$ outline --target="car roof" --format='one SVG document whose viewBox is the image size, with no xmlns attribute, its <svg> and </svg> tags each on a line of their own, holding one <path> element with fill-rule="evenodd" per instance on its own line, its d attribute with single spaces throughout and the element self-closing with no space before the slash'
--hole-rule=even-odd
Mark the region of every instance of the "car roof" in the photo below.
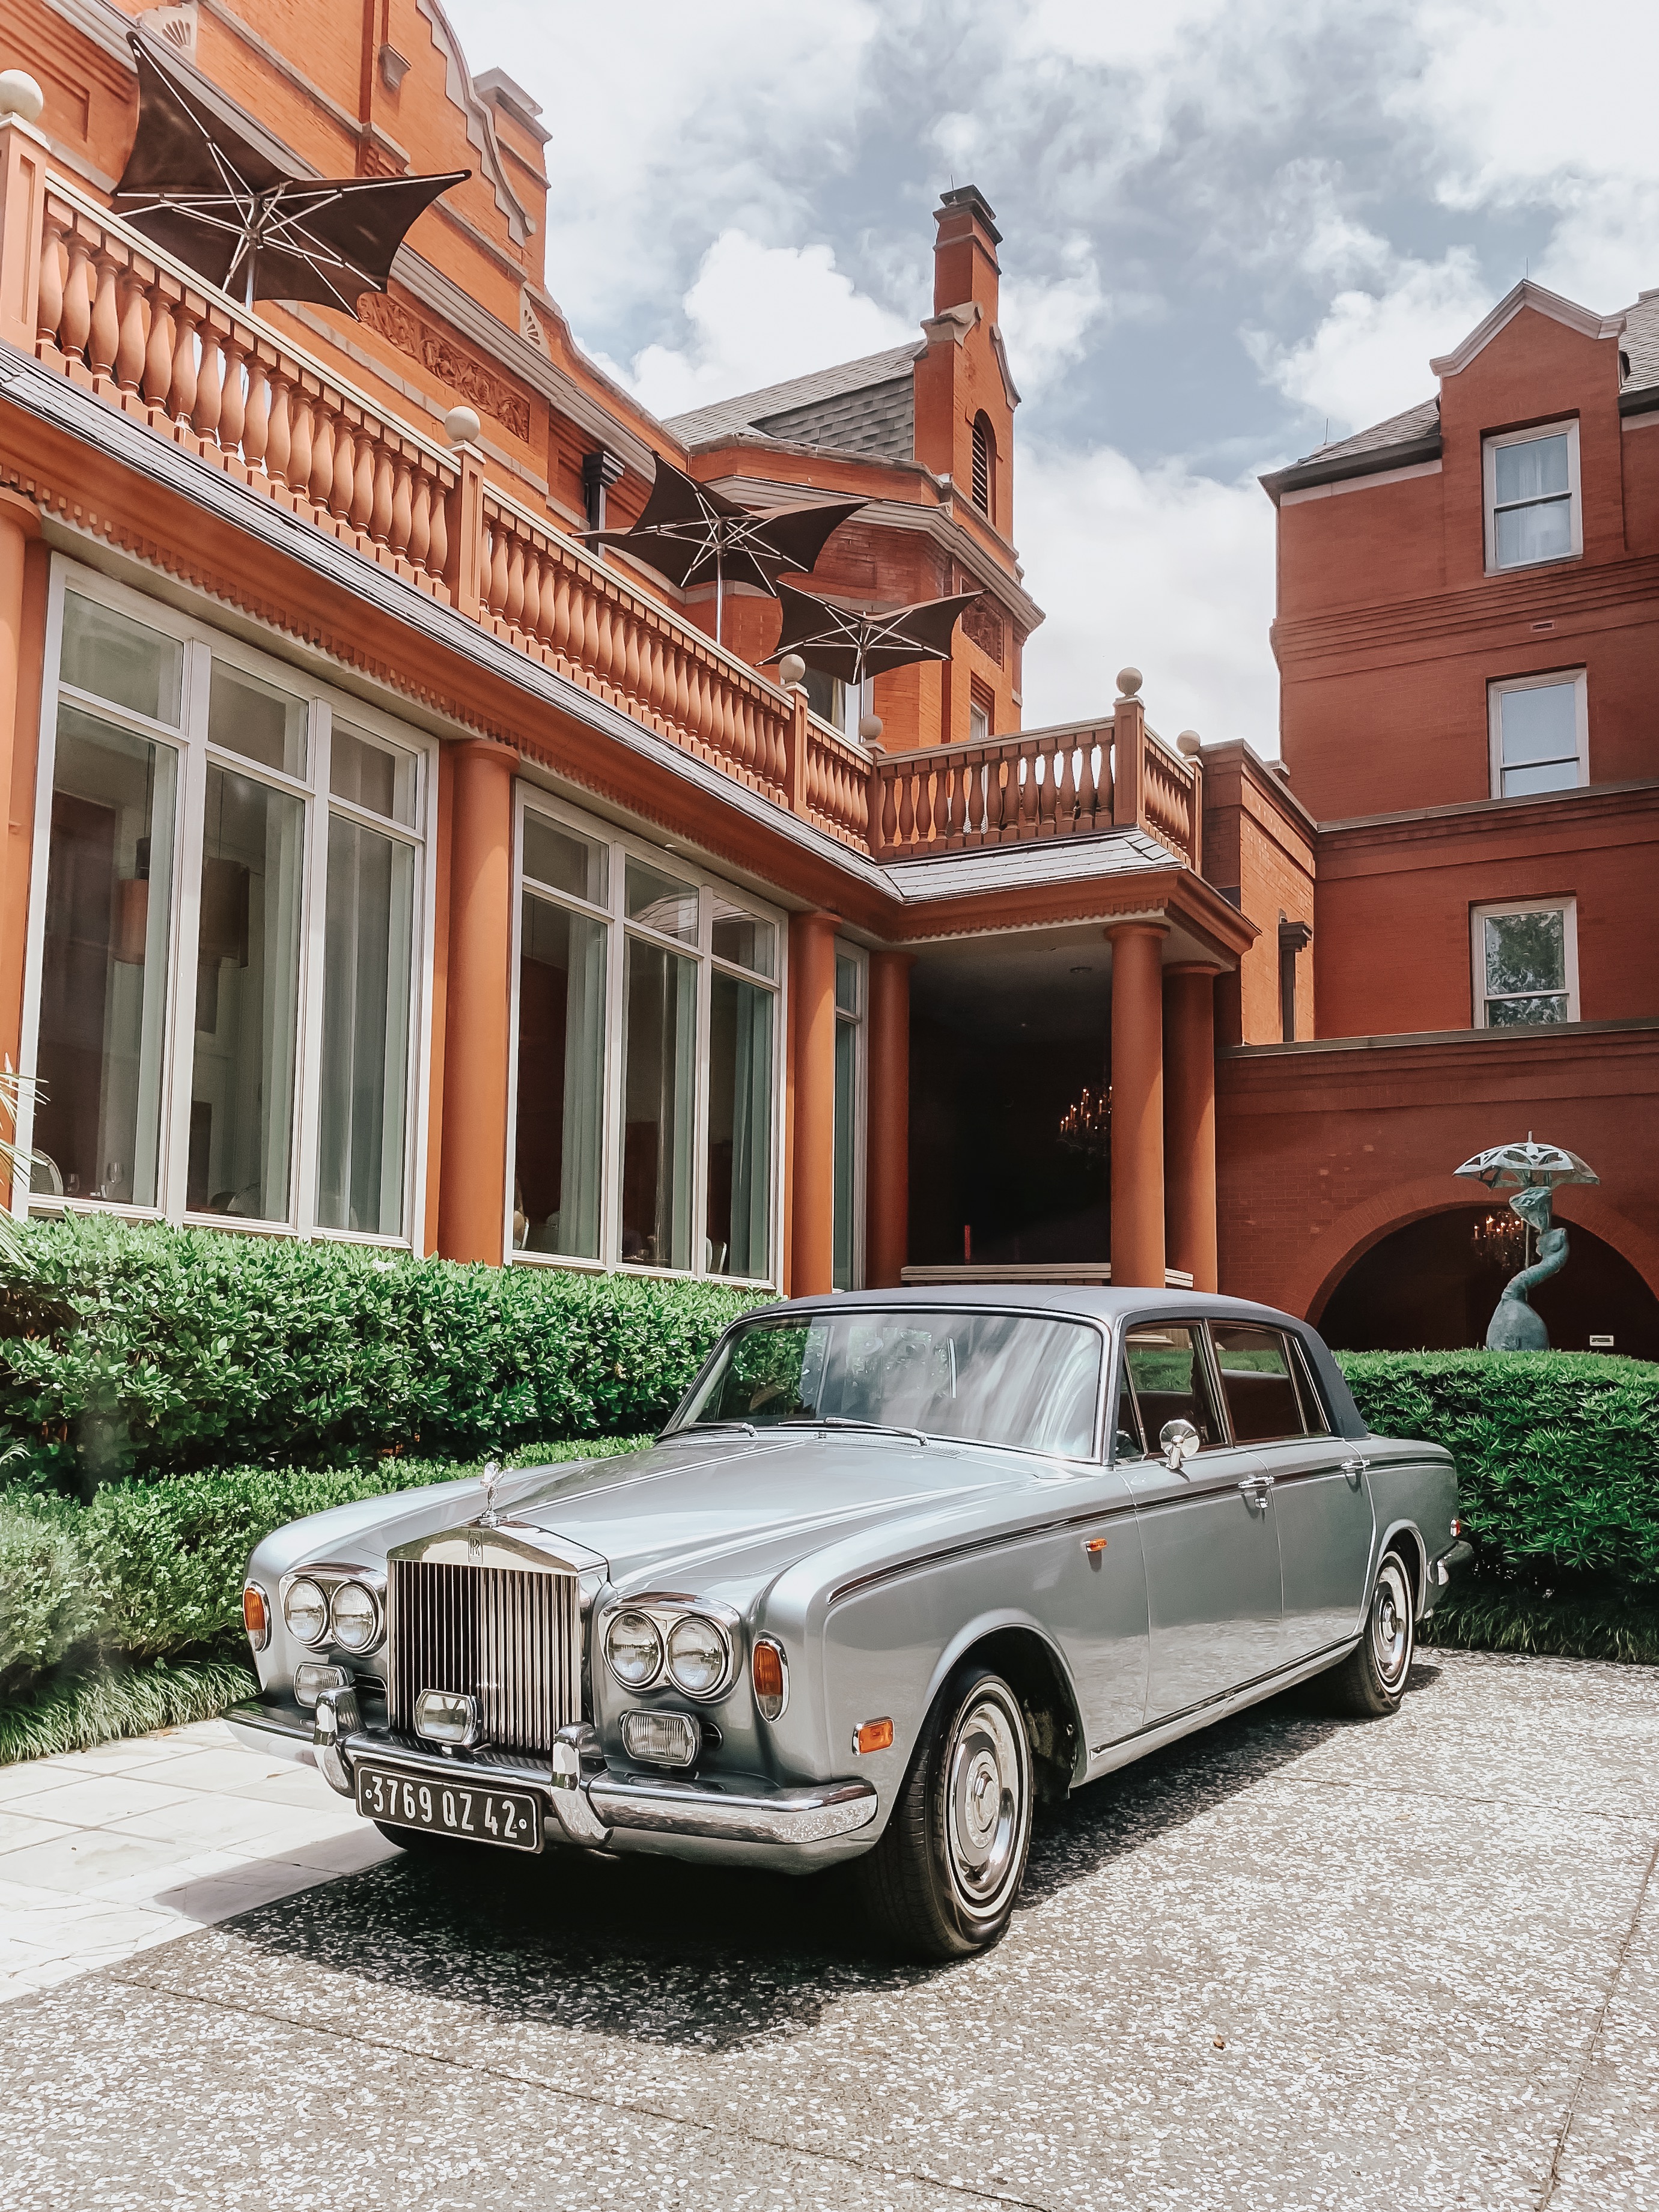
<svg viewBox="0 0 1659 2212">
<path fill-rule="evenodd" d="M 1158 1316 L 1252 1321 L 1304 1329 L 1310 1325 L 1287 1312 L 1234 1297 L 1184 1290 L 1068 1285 L 987 1282 L 826 1293 L 786 1301 L 759 1310 L 769 1314 L 785 1310 L 863 1309 L 884 1310 L 1029 1311 L 1039 1315 L 1069 1316 L 1115 1322 L 1125 1318 Z"/>
</svg>

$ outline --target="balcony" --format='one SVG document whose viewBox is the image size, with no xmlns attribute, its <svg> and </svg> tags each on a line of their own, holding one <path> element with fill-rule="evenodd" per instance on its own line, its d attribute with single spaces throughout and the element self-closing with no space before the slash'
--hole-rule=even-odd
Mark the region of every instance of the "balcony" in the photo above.
<svg viewBox="0 0 1659 2212">
<path fill-rule="evenodd" d="M 1200 771 L 1146 732 L 1139 699 L 1125 699 L 1098 721 L 890 755 L 852 743 L 808 714 L 804 690 L 784 691 L 641 591 L 488 477 L 477 451 L 435 444 L 275 329 L 155 248 L 70 182 L 46 172 L 42 142 L 14 116 L 0 119 L 0 335 L 37 362 L 442 604 L 838 844 L 883 863 L 998 846 L 1141 830 L 1194 872 L 1200 867 Z"/>
</svg>

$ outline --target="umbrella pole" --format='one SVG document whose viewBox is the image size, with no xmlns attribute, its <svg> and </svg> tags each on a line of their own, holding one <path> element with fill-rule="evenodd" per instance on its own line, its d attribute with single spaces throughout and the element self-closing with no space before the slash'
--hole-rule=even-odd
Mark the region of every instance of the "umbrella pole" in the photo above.
<svg viewBox="0 0 1659 2212">
<path fill-rule="evenodd" d="M 723 566 L 720 552 L 716 551 L 716 592 L 715 606 L 716 618 L 715 641 L 718 647 L 722 643 L 723 614 Z"/>
</svg>

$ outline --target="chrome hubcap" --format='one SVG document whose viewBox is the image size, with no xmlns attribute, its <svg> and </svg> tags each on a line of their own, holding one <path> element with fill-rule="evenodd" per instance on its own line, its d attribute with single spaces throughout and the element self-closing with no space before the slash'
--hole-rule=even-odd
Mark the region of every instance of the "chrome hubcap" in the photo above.
<svg viewBox="0 0 1659 2212">
<path fill-rule="evenodd" d="M 1413 1640 L 1411 1595 L 1403 1566 L 1391 1555 L 1380 1569 L 1373 1601 L 1370 1627 L 1372 1651 L 1377 1672 L 1384 1686 L 1392 1691 L 1400 1685 L 1409 1666 Z"/>
<path fill-rule="evenodd" d="M 1029 1759 L 1022 1721 L 998 1697 L 983 1693 L 961 1715 L 951 1746 L 946 1792 L 947 1845 L 953 1879 L 963 1897 L 977 1911 L 995 1907 L 1018 1868 L 1027 1815 Z"/>
</svg>

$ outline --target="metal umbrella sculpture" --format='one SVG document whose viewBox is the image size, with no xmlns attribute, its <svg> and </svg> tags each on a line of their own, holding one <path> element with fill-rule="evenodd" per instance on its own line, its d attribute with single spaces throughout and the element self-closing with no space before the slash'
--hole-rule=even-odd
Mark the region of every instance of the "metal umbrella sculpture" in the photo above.
<svg viewBox="0 0 1659 2212">
<path fill-rule="evenodd" d="M 769 664 L 793 653 L 809 666 L 860 687 L 866 678 L 921 661 L 943 661 L 951 659 L 952 631 L 961 613 L 982 594 L 976 591 L 884 611 L 835 606 L 791 586 L 779 584 L 776 592 L 784 609 L 781 635 Z"/>
<path fill-rule="evenodd" d="M 810 573 L 831 533 L 867 502 L 860 498 L 756 512 L 713 491 L 659 459 L 649 501 L 638 520 L 626 529 L 593 532 L 589 542 L 611 545 L 626 550 L 683 589 L 713 582 L 715 588 L 715 642 L 722 641 L 724 592 L 727 584 L 748 584 L 773 597 L 780 572 Z"/>
<path fill-rule="evenodd" d="M 1598 1184 L 1599 1177 L 1577 1155 L 1557 1145 L 1536 1142 L 1530 1132 L 1525 1142 L 1504 1145 L 1480 1152 L 1454 1172 L 1477 1180 L 1493 1191 L 1510 1191 L 1509 1206 L 1537 1237 L 1538 1259 L 1513 1276 L 1505 1285 L 1486 1334 L 1486 1348 L 1498 1350 L 1547 1349 L 1549 1341 L 1545 1324 L 1528 1303 L 1529 1291 L 1562 1270 L 1569 1255 L 1567 1231 L 1552 1223 L 1553 1194 L 1557 1186 L 1570 1183 Z"/>
<path fill-rule="evenodd" d="M 140 105 L 137 136 L 112 204 L 132 227 L 251 308 L 258 298 L 311 301 L 355 314 L 362 292 L 386 290 L 392 261 L 410 226 L 446 189 L 471 175 L 470 170 L 418 177 L 319 179 L 288 174 L 196 94 L 135 33 L 128 35 L 137 65 Z"/>
</svg>

